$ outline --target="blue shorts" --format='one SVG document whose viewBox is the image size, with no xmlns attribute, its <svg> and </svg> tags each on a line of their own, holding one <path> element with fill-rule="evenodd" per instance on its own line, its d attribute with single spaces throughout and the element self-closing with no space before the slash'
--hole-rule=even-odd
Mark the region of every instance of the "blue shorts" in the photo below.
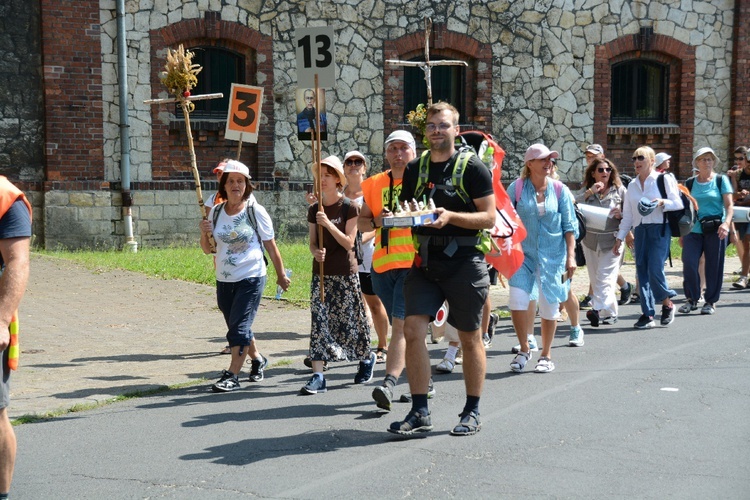
<svg viewBox="0 0 750 500">
<path fill-rule="evenodd" d="M 748 228 L 750 225 L 750 223 L 735 223 L 735 230 L 737 231 L 738 235 L 738 240 L 743 240 L 748 233 Z"/>
<path fill-rule="evenodd" d="M 239 346 L 248 346 L 252 343 L 253 337 L 251 327 L 258 309 L 266 281 L 266 276 L 249 278 L 236 282 L 217 282 L 217 304 L 224 316 L 228 330 L 226 337 L 230 347 Z"/>
<path fill-rule="evenodd" d="M 409 272 L 409 269 L 395 269 L 387 271 L 383 273 L 378 273 L 373 269 L 370 276 L 372 283 L 372 287 L 375 293 L 380 299 L 386 309 L 390 321 L 394 318 L 403 320 L 405 317 L 405 304 L 403 288 L 405 279 Z"/>
<path fill-rule="evenodd" d="M 432 259 L 427 268 L 412 267 L 404 283 L 404 294 L 406 298 L 406 316 L 417 315 L 427 315 L 431 322 L 444 301 L 448 301 L 449 311 L 447 322 L 460 331 L 470 332 L 480 329 L 483 307 L 489 292 L 489 279 L 487 265 L 483 256 L 467 256 L 469 257 L 444 260 Z"/>
</svg>

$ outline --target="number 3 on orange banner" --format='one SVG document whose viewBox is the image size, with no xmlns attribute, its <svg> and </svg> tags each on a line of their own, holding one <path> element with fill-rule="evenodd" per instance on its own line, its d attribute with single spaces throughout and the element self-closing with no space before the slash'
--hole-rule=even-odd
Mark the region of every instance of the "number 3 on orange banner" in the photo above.
<svg viewBox="0 0 750 500">
<path fill-rule="evenodd" d="M 230 140 L 243 141 L 257 143 L 258 132 L 260 120 L 261 108 L 263 97 L 263 88 L 233 83 L 231 88 L 229 108 L 225 133 L 225 138 Z"/>
</svg>

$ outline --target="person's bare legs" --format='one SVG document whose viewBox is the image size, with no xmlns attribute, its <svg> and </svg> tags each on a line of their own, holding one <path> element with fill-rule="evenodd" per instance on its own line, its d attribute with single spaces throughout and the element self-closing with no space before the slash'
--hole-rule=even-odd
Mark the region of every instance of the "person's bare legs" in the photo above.
<svg viewBox="0 0 750 500">
<path fill-rule="evenodd" d="M 13 474 L 17 447 L 15 434 L 7 414 L 6 407 L 0 410 L 0 493 L 5 493 L 9 492 Z"/>
<path fill-rule="evenodd" d="M 529 353 L 528 337 L 530 330 L 533 334 L 533 320 L 529 322 L 529 311 L 531 308 L 531 302 L 528 310 L 511 310 L 511 320 L 520 345 L 520 351 L 527 353 Z"/>
<path fill-rule="evenodd" d="M 391 328 L 391 339 L 388 348 L 388 356 L 386 360 L 386 375 L 390 375 L 398 379 L 405 367 L 405 355 L 406 343 L 404 335 L 404 319 L 393 318 Z"/>
<path fill-rule="evenodd" d="M 577 299 L 571 289 L 568 294 L 566 301 L 564 302 L 564 306 L 568 314 L 571 326 L 579 326 L 579 304 Z"/>
<path fill-rule="evenodd" d="M 405 352 L 405 363 L 411 393 L 420 395 L 428 393 L 428 389 L 431 370 L 429 354 L 425 343 L 429 321 L 429 316 L 425 315 L 413 315 L 406 318 L 404 324 L 404 334 L 406 347 Z"/>
<path fill-rule="evenodd" d="M 233 346 L 231 349 L 231 360 L 230 364 L 229 371 L 238 376 L 250 350 L 250 346 L 246 346 L 242 347 L 242 352 L 240 353 L 241 346 Z"/>
<path fill-rule="evenodd" d="M 551 359 L 551 346 L 553 342 L 556 329 L 557 321 L 555 320 L 541 319 L 542 344 L 542 348 L 541 352 L 540 357 L 546 357 Z"/>
<path fill-rule="evenodd" d="M 490 317 L 492 306 L 490 297 L 488 292 L 487 297 L 483 306 L 482 314 L 481 327 L 481 333 L 487 332 L 489 325 Z"/>
<path fill-rule="evenodd" d="M 372 320 L 378 339 L 378 348 L 388 349 L 388 339 L 387 341 L 389 323 L 388 316 L 385 308 L 379 298 L 375 295 L 362 294 L 370 311 Z"/>
<path fill-rule="evenodd" d="M 469 332 L 459 330 L 458 332 L 463 352 L 464 359 L 463 366 L 464 381 L 467 395 L 479 397 L 482 393 L 486 370 L 486 354 L 482 340 L 482 335 L 480 330 L 476 330 Z"/>
</svg>

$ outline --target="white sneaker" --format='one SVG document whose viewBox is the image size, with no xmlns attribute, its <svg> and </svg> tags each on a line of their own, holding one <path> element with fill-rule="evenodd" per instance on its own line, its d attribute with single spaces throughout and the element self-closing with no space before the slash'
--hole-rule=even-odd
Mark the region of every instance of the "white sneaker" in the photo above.
<svg viewBox="0 0 750 500">
<path fill-rule="evenodd" d="M 529 347 L 531 352 L 535 352 L 539 351 L 539 348 L 536 339 L 534 335 L 529 335 L 527 338 Z M 520 353 L 521 349 L 520 343 L 511 349 L 511 352 L 515 354 Z"/>
<path fill-rule="evenodd" d="M 746 276 L 741 276 L 737 281 L 732 284 L 732 287 L 736 289 L 743 289 L 748 288 L 748 277 Z"/>
<path fill-rule="evenodd" d="M 436 364 L 435 370 L 440 373 L 452 373 L 455 366 L 455 363 L 447 358 L 444 358 L 437 366 Z"/>
<path fill-rule="evenodd" d="M 455 360 L 455 364 L 457 365 L 461 365 L 463 362 L 463 354 L 462 347 L 459 347 L 459 348 L 456 354 Z"/>
</svg>

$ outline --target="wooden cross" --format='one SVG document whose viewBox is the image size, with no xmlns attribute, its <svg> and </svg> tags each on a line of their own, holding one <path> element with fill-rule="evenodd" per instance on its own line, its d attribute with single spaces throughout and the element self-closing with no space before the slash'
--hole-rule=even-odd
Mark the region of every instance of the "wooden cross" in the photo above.
<svg viewBox="0 0 750 500">
<path fill-rule="evenodd" d="M 431 35 L 432 25 L 432 20 L 429 18 L 425 18 L 425 62 L 417 61 L 385 60 L 387 64 L 398 66 L 418 67 L 424 71 L 427 88 L 427 107 L 432 106 L 431 70 L 433 66 L 447 66 L 451 65 L 458 66 L 460 65 L 468 67 L 468 62 L 457 60 L 444 60 L 430 61 L 429 56 L 429 40 Z"/>
<path fill-rule="evenodd" d="M 201 186 L 200 176 L 196 159 L 189 116 L 190 114 L 187 103 L 191 101 L 215 99 L 224 97 L 222 93 L 216 93 L 212 94 L 208 94 L 184 97 L 180 99 L 174 98 L 153 99 L 145 100 L 144 103 L 152 105 L 165 104 L 179 102 L 182 109 L 185 120 L 192 170 L 196 187 L 196 194 L 198 203 L 201 213 L 203 219 L 207 221 L 208 213 L 204 204 Z M 212 251 L 215 251 L 215 242 L 210 235 L 209 240 Z"/>
</svg>

